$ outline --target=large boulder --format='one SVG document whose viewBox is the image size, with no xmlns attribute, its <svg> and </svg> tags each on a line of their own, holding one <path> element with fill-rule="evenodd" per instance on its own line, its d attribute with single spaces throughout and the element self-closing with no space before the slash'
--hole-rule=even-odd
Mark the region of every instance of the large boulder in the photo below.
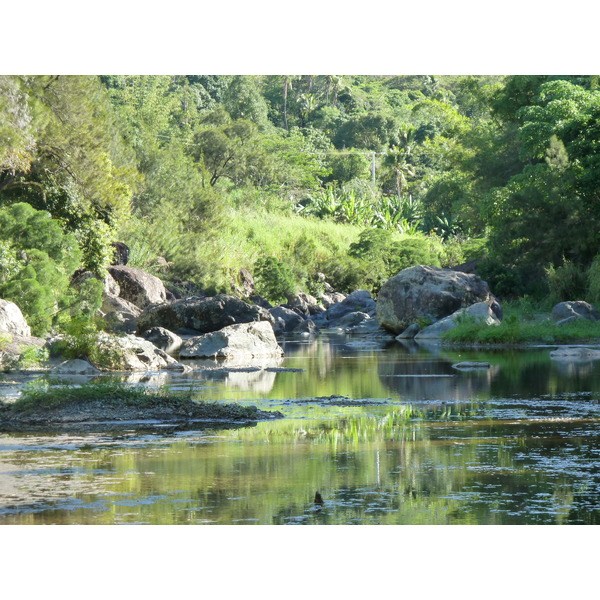
<svg viewBox="0 0 600 600">
<path fill-rule="evenodd" d="M 551 318 L 556 322 L 564 321 L 567 319 L 573 320 L 580 319 L 586 319 L 592 321 L 596 321 L 600 320 L 600 315 L 594 307 L 588 303 L 583 301 L 570 301 L 566 302 L 562 302 L 554 306 L 551 313 Z"/>
<path fill-rule="evenodd" d="M 143 312 L 134 304 L 128 301 L 123 298 L 110 296 L 104 294 L 101 309 L 101 314 L 105 321 L 106 330 L 116 333 L 128 333 L 132 334 L 136 332 L 137 326 L 136 318 Z"/>
<path fill-rule="evenodd" d="M 101 363 L 93 365 L 101 370 L 126 371 L 155 371 L 164 369 L 185 370 L 184 366 L 166 353 L 147 340 L 133 335 L 127 335 L 120 337 L 110 335 L 102 332 L 98 337 L 97 343 L 98 355 L 104 357 Z"/>
<path fill-rule="evenodd" d="M 442 268 L 419 265 L 405 269 L 384 283 L 378 295 L 376 314 L 381 326 L 394 333 L 401 333 L 410 325 L 422 318 L 435 322 L 463 308 L 479 302 L 487 302 L 491 304 L 495 301 L 486 282 L 475 275 Z M 499 311 L 499 304 L 494 307 Z"/>
<path fill-rule="evenodd" d="M 209 358 L 221 358 L 242 357 L 250 359 L 255 358 L 280 357 L 284 352 L 278 344 L 271 324 L 264 321 L 246 323 L 231 325 L 217 331 L 186 340 L 180 350 L 180 357 Z"/>
<path fill-rule="evenodd" d="M 30 368 L 35 368 L 45 361 L 43 349 L 46 343 L 46 340 L 32 336 L 23 336 L 8 332 L 0 331 L 0 371 L 24 370 Z"/>
<path fill-rule="evenodd" d="M 107 267 L 109 272 L 119 285 L 120 291 L 120 297 L 143 309 L 153 304 L 161 304 L 166 302 L 166 290 L 162 281 L 158 278 L 138 268 L 121 265 Z"/>
<path fill-rule="evenodd" d="M 0 298 L 0 331 L 19 336 L 27 337 L 31 336 L 31 330 L 26 321 L 19 307 L 12 302 Z"/>
<path fill-rule="evenodd" d="M 496 316 L 488 302 L 479 302 L 465 308 L 460 309 L 452 314 L 426 327 L 417 333 L 414 337 L 415 340 L 428 339 L 439 339 L 442 334 L 456 327 L 461 318 L 470 318 L 486 325 L 499 325 L 500 321 Z"/>
<path fill-rule="evenodd" d="M 200 333 L 209 333 L 233 324 L 266 321 L 273 324 L 273 318 L 266 309 L 245 302 L 235 297 L 227 295 L 218 295 L 213 297 L 203 298 L 191 298 L 179 300 L 165 305 L 149 307 L 137 318 L 139 332 L 158 326 L 176 332 L 180 329 L 193 330 Z"/>
<path fill-rule="evenodd" d="M 305 320 L 302 316 L 289 308 L 282 306 L 278 306 L 268 310 L 274 320 L 273 328 L 277 334 L 286 333 L 291 332 Z"/>
<path fill-rule="evenodd" d="M 183 342 L 182 338 L 167 329 L 160 327 L 153 327 L 141 333 L 141 337 L 153 343 L 157 347 L 170 354 L 177 352 L 181 346 Z"/>
<path fill-rule="evenodd" d="M 368 314 L 370 316 L 375 316 L 376 304 L 368 291 L 362 290 L 356 290 L 347 296 L 342 298 L 342 300 L 329 306 L 324 314 L 329 322 L 329 327 L 344 327 L 338 321 L 347 315 L 351 313 L 359 312 Z"/>
</svg>

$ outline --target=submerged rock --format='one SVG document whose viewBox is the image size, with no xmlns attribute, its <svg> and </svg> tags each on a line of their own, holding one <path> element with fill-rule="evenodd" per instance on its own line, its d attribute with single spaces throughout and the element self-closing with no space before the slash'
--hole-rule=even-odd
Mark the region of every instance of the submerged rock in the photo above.
<svg viewBox="0 0 600 600">
<path fill-rule="evenodd" d="M 475 362 L 466 361 L 458 363 L 452 365 L 452 368 L 459 370 L 478 370 L 482 369 L 486 370 L 491 368 L 491 364 L 487 362 Z"/>
<path fill-rule="evenodd" d="M 60 374 L 92 375 L 101 373 L 102 372 L 87 361 L 79 359 L 70 359 L 59 364 L 51 369 L 51 373 Z"/>
<path fill-rule="evenodd" d="M 306 336 L 310 336 L 318 334 L 319 330 L 318 326 L 311 320 L 305 320 L 293 329 L 292 332 L 293 335 Z"/>
<path fill-rule="evenodd" d="M 552 360 L 563 361 L 581 361 L 600 360 L 600 348 L 595 348 L 580 346 L 575 346 L 573 347 L 560 347 L 550 353 L 550 357 Z"/>
</svg>

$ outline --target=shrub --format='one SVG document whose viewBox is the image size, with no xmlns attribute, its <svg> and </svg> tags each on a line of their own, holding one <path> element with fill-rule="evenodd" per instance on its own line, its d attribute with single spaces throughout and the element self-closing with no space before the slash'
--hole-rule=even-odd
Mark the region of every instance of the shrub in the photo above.
<svg viewBox="0 0 600 600">
<path fill-rule="evenodd" d="M 588 269 L 586 274 L 587 278 L 588 293 L 587 296 L 588 300 L 595 303 L 600 302 L 600 255 L 597 255 Z"/>
<path fill-rule="evenodd" d="M 391 254 L 388 260 L 388 272 L 391 276 L 396 274 L 402 270 L 416 265 L 441 266 L 439 257 L 436 253 L 432 251 L 427 239 L 421 238 L 408 238 L 398 242 L 393 243 L 391 247 Z"/>
<path fill-rule="evenodd" d="M 0 210 L 0 297 L 16 303 L 22 311 L 35 335 L 43 335 L 48 331 L 60 309 L 68 306 L 72 299 L 72 293 L 69 289 L 71 275 L 80 264 L 81 255 L 75 235 L 63 233 L 60 224 L 44 211 L 39 211 L 25 203 L 18 203 Z"/>
<path fill-rule="evenodd" d="M 262 257 L 257 260 L 254 266 L 255 287 L 258 293 L 271 302 L 276 303 L 285 302 L 288 296 L 292 294 L 296 291 L 296 283 L 292 271 L 283 263 L 272 257 Z"/>
<path fill-rule="evenodd" d="M 550 266 L 546 271 L 551 295 L 558 301 L 563 301 L 583 299 L 586 295 L 588 284 L 588 273 L 570 261 L 565 261 L 562 265 L 556 268 Z"/>
</svg>

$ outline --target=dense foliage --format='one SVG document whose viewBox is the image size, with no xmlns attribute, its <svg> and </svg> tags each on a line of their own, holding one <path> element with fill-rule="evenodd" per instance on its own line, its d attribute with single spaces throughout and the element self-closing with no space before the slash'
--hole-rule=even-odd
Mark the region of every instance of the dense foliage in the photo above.
<svg viewBox="0 0 600 600">
<path fill-rule="evenodd" d="M 73 272 L 80 267 L 101 274 L 111 258 L 110 242 L 120 239 L 131 247 L 131 263 L 172 279 L 191 279 L 209 292 L 232 290 L 241 267 L 253 272 L 265 295 L 278 300 L 297 289 L 311 290 L 319 271 L 342 290 L 361 286 L 376 292 L 384 278 L 402 268 L 423 262 L 447 266 L 475 258 L 495 293 L 504 298 L 528 295 L 560 298 L 572 292 L 595 301 L 600 297 L 598 245 L 600 226 L 600 93 L 596 76 L 244 76 L 0 76 L 0 210 L 13 225 L 0 227 L 0 296 L 23 299 L 23 308 L 41 333 L 57 322 Z M 53 243 L 70 250 L 58 255 Z"/>
</svg>

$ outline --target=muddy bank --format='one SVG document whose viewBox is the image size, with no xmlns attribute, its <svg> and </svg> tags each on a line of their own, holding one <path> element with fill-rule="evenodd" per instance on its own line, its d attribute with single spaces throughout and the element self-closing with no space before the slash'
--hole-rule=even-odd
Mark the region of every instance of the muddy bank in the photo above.
<svg viewBox="0 0 600 600">
<path fill-rule="evenodd" d="M 282 418 L 283 414 L 277 411 L 263 411 L 254 406 L 242 406 L 230 403 L 212 403 L 196 402 L 183 398 L 172 398 L 154 402 L 150 405 L 138 406 L 122 403 L 117 399 L 103 399 L 83 400 L 50 407 L 22 406 L 4 403 L 0 405 L 0 432 L 21 431 L 25 429 L 41 429 L 48 430 L 55 427 L 60 429 L 75 428 L 89 424 L 109 427 L 121 423 L 127 423 L 142 426 L 152 421 L 168 424 L 187 422 L 216 423 L 243 423 Z"/>
</svg>

